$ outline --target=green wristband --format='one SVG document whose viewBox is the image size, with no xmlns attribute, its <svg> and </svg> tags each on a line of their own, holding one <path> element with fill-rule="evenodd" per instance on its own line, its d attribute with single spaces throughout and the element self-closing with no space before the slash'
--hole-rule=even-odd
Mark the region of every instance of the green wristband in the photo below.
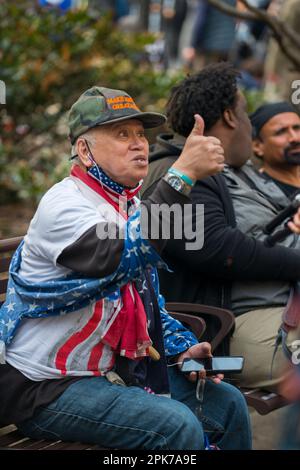
<svg viewBox="0 0 300 470">
<path fill-rule="evenodd" d="M 168 172 L 180 177 L 184 182 L 191 186 L 195 186 L 194 185 L 196 181 L 191 179 L 191 178 L 186 175 L 178 170 L 172 167 L 168 169 Z"/>
</svg>

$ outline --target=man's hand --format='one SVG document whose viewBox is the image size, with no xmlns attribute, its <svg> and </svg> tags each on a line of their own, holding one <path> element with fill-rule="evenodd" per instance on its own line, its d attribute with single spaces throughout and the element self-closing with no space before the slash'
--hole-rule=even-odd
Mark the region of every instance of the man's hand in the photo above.
<svg viewBox="0 0 300 470">
<path fill-rule="evenodd" d="M 204 136 L 204 122 L 202 118 L 199 114 L 196 114 L 194 127 L 187 139 L 181 154 L 173 166 L 176 169 L 180 171 L 194 180 L 198 180 L 222 171 L 224 167 L 224 150 L 219 139 L 212 136 Z"/>
<path fill-rule="evenodd" d="M 293 233 L 300 234 L 300 209 L 299 207 L 296 213 L 295 213 L 293 217 L 293 221 L 288 222 L 288 226 Z"/>
<path fill-rule="evenodd" d="M 191 47 L 185 47 L 182 51 L 182 57 L 184 61 L 189 63 L 194 61 L 196 56 L 196 52 L 195 48 Z"/>
<path fill-rule="evenodd" d="M 211 349 L 211 345 L 207 342 L 202 342 L 194 345 L 186 351 L 180 354 L 177 359 L 177 362 L 181 363 L 186 358 L 191 358 L 198 359 L 208 357 L 212 357 Z M 206 370 L 202 370 L 198 372 L 192 372 L 188 375 L 188 379 L 194 383 L 198 378 L 206 378 Z M 216 383 L 220 383 L 223 378 L 224 378 L 223 374 L 219 374 L 210 378 Z M 181 368 L 181 364 L 179 367 Z"/>
</svg>

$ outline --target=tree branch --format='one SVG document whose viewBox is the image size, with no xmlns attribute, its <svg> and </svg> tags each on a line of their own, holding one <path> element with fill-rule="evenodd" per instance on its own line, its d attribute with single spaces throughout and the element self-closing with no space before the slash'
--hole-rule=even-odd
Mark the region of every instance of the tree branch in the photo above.
<svg viewBox="0 0 300 470">
<path fill-rule="evenodd" d="M 229 16 L 231 16 L 245 20 L 255 20 L 257 19 L 255 15 L 251 13 L 238 11 L 236 8 L 229 6 L 231 5 L 224 4 L 222 0 L 207 0 L 209 4 L 210 4 Z"/>
</svg>

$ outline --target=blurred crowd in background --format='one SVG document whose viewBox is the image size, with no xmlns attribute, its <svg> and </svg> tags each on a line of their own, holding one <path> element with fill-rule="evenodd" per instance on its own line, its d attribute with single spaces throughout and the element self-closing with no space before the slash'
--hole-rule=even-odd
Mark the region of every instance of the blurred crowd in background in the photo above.
<svg viewBox="0 0 300 470">
<path fill-rule="evenodd" d="M 104 10 L 111 12 L 115 22 L 122 30 L 133 31 L 142 28 L 151 32 L 158 34 L 157 40 L 148 47 L 149 56 L 155 65 L 167 69 L 179 68 L 183 66 L 196 70 L 209 63 L 224 60 L 231 60 L 242 72 L 242 86 L 247 90 L 265 90 L 271 99 L 289 99 L 287 87 L 281 87 L 281 74 L 284 66 L 279 48 L 273 39 L 265 22 L 257 20 L 246 21 L 235 18 L 224 13 L 213 6 L 205 0 L 148 0 L 144 1 L 130 0 L 101 1 L 97 0 L 66 0 L 61 2 L 61 7 L 66 9 L 66 3 L 70 7 L 87 6 L 96 13 L 100 14 L 99 6 L 101 3 L 101 15 Z M 295 26 L 295 31 L 300 23 L 300 3 L 295 0 L 250 0 L 249 4 L 273 15 L 278 16 Z M 245 8 L 240 0 L 222 0 L 228 6 L 236 8 L 242 12 Z M 40 0 L 44 4 L 58 4 L 56 0 Z"/>
<path fill-rule="evenodd" d="M 131 31 L 143 29 L 158 35 L 156 41 L 147 48 L 151 61 L 158 67 L 165 69 L 175 69 L 186 67 L 192 70 L 198 70 L 206 64 L 223 60 L 229 60 L 237 66 L 242 72 L 242 87 L 247 90 L 264 90 L 267 99 L 289 99 L 290 87 L 286 85 L 286 76 L 290 73 L 289 68 L 277 44 L 274 40 L 265 22 L 257 20 L 247 21 L 228 15 L 217 9 L 206 0 L 88 0 L 40 0 L 40 5 L 59 8 L 63 11 L 73 8 L 83 7 L 91 10 L 97 15 L 109 12 L 120 29 L 124 31 Z M 249 4 L 275 16 L 279 16 L 288 23 L 296 30 L 300 22 L 300 3 L 296 0 L 249 0 Z M 222 0 L 223 3 L 241 12 L 246 11 L 243 3 L 238 0 Z"/>
<path fill-rule="evenodd" d="M 163 111 L 170 88 L 188 72 L 196 72 L 209 63 L 230 60 L 241 72 L 240 83 L 246 97 L 250 113 L 264 101 L 292 100 L 292 83 L 299 76 L 300 66 L 299 51 L 300 0 L 248 0 L 248 4 L 273 18 L 280 18 L 291 31 L 289 43 L 281 37 L 278 28 L 275 35 L 264 19 L 254 15 L 251 20 L 240 18 L 250 13 L 243 0 L 21 0 L 14 2 L 0 1 L 0 79 L 6 86 L 6 105 L 0 104 L 0 197 L 2 204 L 12 201 L 38 201 L 44 191 L 68 171 L 67 160 L 60 157 L 69 152 L 65 142 L 66 129 L 65 118 L 70 105 L 83 90 L 94 84 L 129 90 L 137 99 L 138 104 L 145 109 Z M 279 41 L 296 59 L 297 67 L 279 48 Z M 232 11 L 233 15 L 226 14 L 211 4 L 217 2 Z"/>
</svg>

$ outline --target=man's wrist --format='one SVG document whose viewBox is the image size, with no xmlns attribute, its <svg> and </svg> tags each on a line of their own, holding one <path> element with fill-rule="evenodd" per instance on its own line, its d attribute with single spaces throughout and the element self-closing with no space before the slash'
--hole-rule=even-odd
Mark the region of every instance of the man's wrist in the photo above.
<svg viewBox="0 0 300 470">
<path fill-rule="evenodd" d="M 167 364 L 169 365 L 173 365 L 181 362 L 181 358 L 182 354 L 183 354 L 188 351 L 188 348 L 183 351 L 182 351 L 176 355 L 167 358 Z"/>
<path fill-rule="evenodd" d="M 184 175 L 190 180 L 191 180 L 193 186 L 195 184 L 198 178 L 197 177 L 195 173 L 191 169 L 187 169 L 185 164 L 184 166 L 179 163 L 181 162 L 176 161 L 169 169 L 175 170 L 175 171 L 180 173 Z"/>
<path fill-rule="evenodd" d="M 169 170 L 163 178 L 164 181 L 169 185 L 176 191 L 184 195 L 185 196 L 189 196 L 190 193 L 192 188 L 192 185 L 186 182 L 187 177 L 183 178 L 182 176 L 186 176 L 181 174 L 181 175 L 177 174 L 177 172 L 172 172 Z"/>
<path fill-rule="evenodd" d="M 180 177 L 185 183 L 192 187 L 195 185 L 196 180 L 189 177 L 188 175 L 174 167 L 170 167 L 168 171 L 168 173 L 170 173 Z"/>
</svg>

